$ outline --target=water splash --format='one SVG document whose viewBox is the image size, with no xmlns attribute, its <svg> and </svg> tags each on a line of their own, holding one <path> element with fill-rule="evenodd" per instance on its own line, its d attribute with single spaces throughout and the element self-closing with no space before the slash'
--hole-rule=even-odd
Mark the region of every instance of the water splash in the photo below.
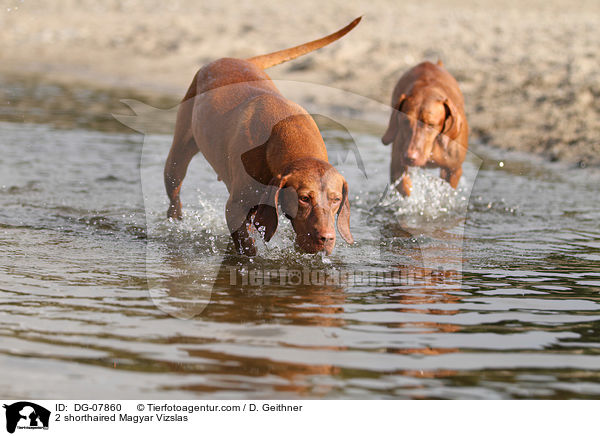
<svg viewBox="0 0 600 436">
<path fill-rule="evenodd" d="M 415 225 L 424 222 L 431 222 L 442 218 L 464 216 L 468 204 L 469 192 L 466 187 L 471 185 L 463 176 L 456 191 L 435 173 L 417 168 L 410 168 L 409 173 L 412 180 L 413 188 L 410 196 L 404 197 L 396 190 L 399 180 L 390 185 L 385 193 L 375 207 L 376 212 L 385 212 L 397 219 L 404 221 L 408 220 Z"/>
</svg>

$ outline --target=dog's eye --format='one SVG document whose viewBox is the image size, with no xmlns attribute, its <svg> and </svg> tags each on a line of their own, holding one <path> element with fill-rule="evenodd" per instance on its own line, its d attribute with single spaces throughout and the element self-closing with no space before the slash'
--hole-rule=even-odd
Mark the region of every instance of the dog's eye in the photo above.
<svg viewBox="0 0 600 436">
<path fill-rule="evenodd" d="M 336 197 L 336 198 L 333 199 L 333 202 L 336 203 L 340 202 L 341 200 L 341 199 Z"/>
<path fill-rule="evenodd" d="M 299 200 L 303 202 L 308 203 L 310 199 L 308 196 L 304 195 L 303 195 L 299 197 Z"/>
</svg>

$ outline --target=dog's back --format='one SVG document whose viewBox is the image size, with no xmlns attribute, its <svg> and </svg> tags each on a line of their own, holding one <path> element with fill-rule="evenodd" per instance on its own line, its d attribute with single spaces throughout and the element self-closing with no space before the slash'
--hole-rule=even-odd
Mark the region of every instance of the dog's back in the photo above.
<svg viewBox="0 0 600 436">
<path fill-rule="evenodd" d="M 437 65 L 427 61 L 419 64 L 407 71 L 399 80 L 393 93 L 399 95 L 404 94 L 409 95 L 415 92 L 421 92 L 424 90 L 433 90 L 437 89 L 441 90 L 443 94 L 452 99 L 456 105 L 464 106 L 464 99 L 456 80 L 443 66 L 439 61 Z"/>
<path fill-rule="evenodd" d="M 203 67 L 196 76 L 198 93 L 193 101 L 192 134 L 197 146 L 218 175 L 229 186 L 239 171 L 240 160 L 245 153 L 245 172 L 265 185 L 280 168 L 277 162 L 286 162 L 290 157 L 315 156 L 327 160 L 326 148 L 317 126 L 312 118 L 301 106 L 283 97 L 265 72 L 247 60 L 224 58 Z"/>
</svg>

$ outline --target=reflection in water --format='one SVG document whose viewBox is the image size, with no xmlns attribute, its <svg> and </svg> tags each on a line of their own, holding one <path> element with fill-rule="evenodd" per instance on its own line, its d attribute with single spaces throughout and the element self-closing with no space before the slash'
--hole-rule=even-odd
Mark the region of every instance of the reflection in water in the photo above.
<svg viewBox="0 0 600 436">
<path fill-rule="evenodd" d="M 162 261 L 164 269 L 178 272 L 160 281 L 164 293 L 153 295 L 158 307 L 167 308 L 170 314 L 183 318 L 195 315 L 203 323 L 233 326 L 225 332 L 225 337 L 206 339 L 206 344 L 194 347 L 190 345 L 181 347 L 191 358 L 203 361 L 227 361 L 227 365 L 217 368 L 211 367 L 210 372 L 225 378 L 251 376 L 286 381 L 275 385 L 276 392 L 293 392 L 299 395 L 325 395 L 335 393 L 335 384 L 313 384 L 320 377 L 345 377 L 348 370 L 335 364 L 308 361 L 302 364 L 294 361 L 294 351 L 311 350 L 315 352 L 345 352 L 357 349 L 338 336 L 337 331 L 362 329 L 362 324 L 345 319 L 345 308 L 356 306 L 349 298 L 348 288 L 370 292 L 375 285 L 387 289 L 386 307 L 399 315 L 397 321 L 385 322 L 385 328 L 398 331 L 418 331 L 422 333 L 459 333 L 462 327 L 451 323 L 402 321 L 403 313 L 453 316 L 459 309 L 444 309 L 446 305 L 460 306 L 461 275 L 459 271 L 429 268 L 419 265 L 423 260 L 419 244 L 410 244 L 402 249 L 403 255 L 414 260 L 409 264 L 388 265 L 387 270 L 360 271 L 358 275 L 347 269 L 348 265 L 318 265 L 314 269 L 301 262 L 290 263 L 283 269 L 279 260 L 239 257 L 230 242 L 215 276 L 209 278 L 208 283 L 199 283 L 199 277 L 204 277 L 205 264 L 199 265 L 186 249 L 165 242 Z M 429 356 L 460 352 L 458 347 L 434 346 L 406 346 L 400 342 L 397 346 L 393 342 L 376 352 L 405 355 Z M 445 244 L 436 250 L 435 260 L 442 265 L 454 265 L 462 259 L 461 241 L 451 237 L 457 244 L 452 246 Z M 404 370 L 390 371 L 390 375 L 422 378 L 449 377 L 457 372 L 442 369 L 425 371 Z M 280 351 L 276 359 L 267 354 L 261 357 L 238 354 L 236 348 L 250 345 L 277 347 Z M 198 392 L 210 392 L 218 389 L 201 384 L 185 384 L 178 388 Z M 385 241 L 395 237 L 407 241 L 404 229 L 393 235 L 387 230 Z M 217 340 L 225 351 L 216 352 L 209 344 Z M 431 244 L 425 248 L 434 251 Z M 293 332 L 287 331 L 283 326 L 291 328 Z"/>
</svg>

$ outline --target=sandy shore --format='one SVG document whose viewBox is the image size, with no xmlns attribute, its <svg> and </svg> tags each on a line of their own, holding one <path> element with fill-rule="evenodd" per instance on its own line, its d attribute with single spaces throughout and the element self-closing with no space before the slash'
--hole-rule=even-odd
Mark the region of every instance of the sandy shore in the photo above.
<svg viewBox="0 0 600 436">
<path fill-rule="evenodd" d="M 37 72 L 52 80 L 75 80 L 117 87 L 131 87 L 174 96 L 182 96 L 195 70 L 204 63 L 220 57 L 247 57 L 284 48 L 322 36 L 344 25 L 356 16 L 364 15 L 363 22 L 342 40 L 327 48 L 298 60 L 274 68 L 269 72 L 272 78 L 309 82 L 335 87 L 387 103 L 395 82 L 406 69 L 423 60 L 443 59 L 448 70 L 456 76 L 464 92 L 473 138 L 487 141 L 496 146 L 542 154 L 553 160 L 562 160 L 582 165 L 600 165 L 600 12 L 600 2 L 594 0 L 573 2 L 557 0 L 510 1 L 440 0 L 421 2 L 398 2 L 375 0 L 360 2 L 325 1 L 282 2 L 252 1 L 199 2 L 190 0 L 152 1 L 131 0 L 123 1 L 60 0 L 45 2 L 9 0 L 0 12 L 0 70 L 7 72 Z M 313 95 L 293 96 L 319 104 L 328 104 L 327 98 L 317 92 Z M 355 107 L 356 110 L 368 111 L 369 107 Z"/>
</svg>

